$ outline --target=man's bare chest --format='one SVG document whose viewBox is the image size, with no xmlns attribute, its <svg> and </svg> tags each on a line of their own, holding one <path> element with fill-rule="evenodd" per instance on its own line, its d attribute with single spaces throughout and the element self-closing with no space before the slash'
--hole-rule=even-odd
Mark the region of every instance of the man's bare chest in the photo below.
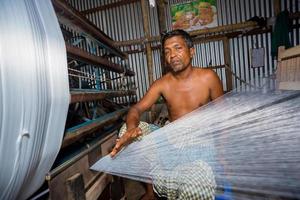
<svg viewBox="0 0 300 200">
<path fill-rule="evenodd" d="M 167 103 L 170 107 L 187 107 L 196 108 L 205 104 L 210 101 L 210 96 L 209 89 L 204 87 L 183 88 L 183 87 L 175 87 L 170 90 L 166 92 L 165 91 L 164 97 Z"/>
</svg>

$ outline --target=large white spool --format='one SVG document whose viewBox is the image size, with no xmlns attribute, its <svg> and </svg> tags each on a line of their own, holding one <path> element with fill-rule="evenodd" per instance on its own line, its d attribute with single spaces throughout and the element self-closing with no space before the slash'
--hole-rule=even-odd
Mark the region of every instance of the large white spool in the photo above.
<svg viewBox="0 0 300 200">
<path fill-rule="evenodd" d="M 50 169 L 59 150 L 61 145 L 69 101 L 69 91 L 68 84 L 66 51 L 61 31 L 53 8 L 50 0 L 45 0 L 41 1 L 37 0 L 0 0 L 0 7 L 0 126 L 0 199 L 24 199 L 30 196 L 43 183 L 45 175 Z"/>
</svg>

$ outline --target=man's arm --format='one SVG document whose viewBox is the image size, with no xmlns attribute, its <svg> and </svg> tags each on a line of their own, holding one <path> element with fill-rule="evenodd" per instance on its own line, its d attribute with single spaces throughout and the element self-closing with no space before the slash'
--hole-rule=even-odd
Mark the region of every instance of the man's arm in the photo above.
<svg viewBox="0 0 300 200">
<path fill-rule="evenodd" d="M 156 80 L 152 85 L 141 100 L 138 103 L 131 107 L 127 115 L 126 120 L 127 130 L 125 134 L 119 139 L 118 139 L 116 144 L 111 153 L 110 154 L 112 157 L 116 155 L 123 147 L 127 145 L 134 140 L 134 139 L 142 134 L 141 130 L 138 126 L 140 120 L 140 116 L 154 104 L 160 96 L 161 95 L 162 81 L 160 80 Z"/>
<path fill-rule="evenodd" d="M 216 73 L 212 70 L 209 70 L 207 73 L 207 77 L 206 77 L 209 84 L 210 93 L 210 97 L 212 101 L 213 100 L 223 95 L 224 94 L 223 89 L 222 83 L 220 79 Z"/>
<path fill-rule="evenodd" d="M 127 127 L 128 130 L 138 127 L 140 117 L 143 113 L 151 108 L 151 107 L 157 100 L 161 95 L 161 90 L 162 84 L 161 80 L 156 80 L 152 85 L 141 100 L 138 103 L 131 107 L 127 115 L 126 121 Z"/>
</svg>

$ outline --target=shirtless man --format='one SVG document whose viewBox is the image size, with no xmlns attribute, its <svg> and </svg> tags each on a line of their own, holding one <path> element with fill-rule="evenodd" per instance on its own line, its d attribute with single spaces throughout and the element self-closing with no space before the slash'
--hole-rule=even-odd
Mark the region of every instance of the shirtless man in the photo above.
<svg viewBox="0 0 300 200">
<path fill-rule="evenodd" d="M 173 30 L 164 35 L 162 39 L 162 44 L 166 61 L 171 69 L 167 74 L 154 82 L 141 100 L 136 104 L 130 108 L 126 119 L 127 131 L 117 142 L 114 148 L 110 154 L 113 157 L 126 145 L 142 134 L 141 130 L 138 126 L 141 114 L 150 108 L 157 100 L 161 95 L 165 100 L 167 105 L 169 116 L 169 120 L 173 121 L 194 110 L 223 95 L 223 90 L 221 82 L 217 75 L 213 70 L 193 67 L 191 63 L 195 52 L 191 38 L 188 33 L 182 30 Z M 143 199 L 153 199 L 154 194 L 151 186 L 147 186 L 147 192 Z"/>
</svg>

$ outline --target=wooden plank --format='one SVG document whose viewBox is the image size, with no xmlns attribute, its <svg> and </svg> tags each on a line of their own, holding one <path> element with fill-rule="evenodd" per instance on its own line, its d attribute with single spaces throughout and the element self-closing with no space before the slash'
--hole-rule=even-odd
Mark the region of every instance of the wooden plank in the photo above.
<svg viewBox="0 0 300 200">
<path fill-rule="evenodd" d="M 286 49 L 282 46 L 278 48 L 278 59 L 276 75 L 277 83 L 277 88 L 281 90 L 300 90 L 300 45 L 295 47 L 294 47 L 284 50 Z"/>
<path fill-rule="evenodd" d="M 189 32 L 190 35 L 193 36 L 198 37 L 196 36 L 205 35 L 199 39 L 203 40 L 207 37 L 211 37 L 212 40 L 214 37 L 218 39 L 224 37 L 228 37 L 230 38 L 235 36 L 233 35 L 241 35 L 239 34 L 248 35 L 257 34 L 261 33 L 270 32 L 271 30 L 270 28 L 264 29 L 256 29 L 259 28 L 259 27 L 256 22 L 250 21 L 246 21 L 248 22 L 241 22 L 241 23 L 225 25 L 211 28 L 203 29 L 198 30 Z M 144 37 L 139 39 L 123 41 L 116 41 L 114 44 L 117 46 L 121 46 L 136 45 L 143 44 L 147 42 L 151 43 L 153 42 L 157 42 L 161 40 L 161 36 L 153 36 L 149 38 L 148 39 Z M 298 19 L 300 16 L 300 12 L 290 13 L 290 18 L 293 19 Z M 293 27 L 297 28 L 298 27 L 293 25 Z M 254 32 L 253 32 L 249 30 L 254 30 Z M 213 35 L 208 35 L 210 34 L 215 34 Z M 246 29 L 246 34 L 245 32 Z"/>
<path fill-rule="evenodd" d="M 107 142 L 108 141 L 112 141 L 116 139 L 117 132 L 115 131 L 114 131 L 102 139 L 98 141 L 98 142 L 79 154 L 75 156 L 71 159 L 52 170 L 46 175 L 46 179 L 47 181 L 51 181 L 53 179 L 61 173 L 66 170 L 70 167 L 74 165 L 82 159 L 87 155 L 89 155 L 88 159 L 94 162 L 88 162 L 90 167 L 97 159 L 98 160 L 101 156 L 106 155 L 101 152 L 103 151 L 98 151 L 99 149 L 101 150 L 101 146 L 102 144 Z M 95 153 L 96 153 L 97 157 L 95 157 Z M 92 160 L 91 158 L 92 156 Z"/>
<path fill-rule="evenodd" d="M 84 185 L 83 178 L 82 174 L 78 173 L 76 173 L 76 174 L 67 179 L 66 183 L 67 187 L 67 192 L 68 200 L 85 200 L 86 198 L 85 199 Z"/>
<path fill-rule="evenodd" d="M 68 199 L 68 190 L 66 184 L 65 184 L 67 179 L 72 176 L 78 173 L 82 173 L 84 182 L 88 182 L 91 178 L 97 174 L 96 172 L 89 170 L 88 159 L 88 155 L 86 155 L 80 159 L 75 163 L 72 164 L 74 165 L 71 165 L 66 169 L 58 174 L 58 175 L 54 177 L 49 181 L 48 182 L 50 197 L 52 199 Z"/>
<path fill-rule="evenodd" d="M 300 45 L 297 46 L 293 47 L 292 47 L 288 49 L 286 49 L 282 46 L 278 48 L 278 61 L 279 61 L 295 57 L 300 56 Z"/>
<path fill-rule="evenodd" d="M 97 6 L 93 8 L 81 11 L 81 13 L 86 15 L 92 13 L 100 11 L 102 11 L 112 8 L 114 8 L 129 4 L 141 1 L 139 0 L 124 0 L 117 2 L 104 5 L 100 6 Z"/>
<path fill-rule="evenodd" d="M 110 38 L 96 26 L 92 23 L 78 11 L 65 2 L 61 0 L 51 0 L 59 20 L 62 23 L 68 25 L 72 24 L 72 25 L 76 26 L 77 29 L 80 30 L 93 38 L 94 38 L 101 43 L 108 49 L 116 55 L 126 59 L 127 55 L 122 52 L 119 48 L 115 46 L 112 39 Z"/>
<path fill-rule="evenodd" d="M 90 187 L 89 188 L 86 194 L 86 196 L 87 200 L 89 200 L 98 199 L 98 198 L 105 188 L 112 180 L 112 176 L 107 174 L 102 174 L 100 178 Z M 104 142 L 101 145 L 101 155 L 104 156 L 110 153 L 112 149 L 115 144 L 116 138 L 117 140 L 117 135 L 115 134 L 114 136 L 109 138 Z M 93 161 L 93 163 L 91 165 L 95 163 Z"/>
<path fill-rule="evenodd" d="M 120 110 L 119 110 L 105 115 L 94 120 L 88 121 L 84 123 L 77 126 L 71 128 L 66 131 L 65 136 L 63 140 L 62 147 L 60 148 L 65 148 L 65 147 L 70 145 L 79 140 L 79 139 L 87 136 L 93 132 L 101 128 L 114 122 L 127 113 L 128 109 L 129 108 L 125 108 Z"/>
<path fill-rule="evenodd" d="M 119 97 L 129 95 L 135 95 L 137 91 L 133 90 L 127 90 L 129 91 L 123 90 L 104 90 L 100 91 L 84 90 L 72 90 L 70 91 L 71 99 L 70 103 L 81 102 L 96 100 L 101 100 L 106 98 Z"/>
<path fill-rule="evenodd" d="M 300 81 L 296 82 L 281 82 L 279 83 L 279 87 L 277 87 L 281 90 L 300 90 Z"/>
<path fill-rule="evenodd" d="M 86 194 L 86 200 L 97 200 L 101 194 L 104 190 L 107 185 L 111 182 L 111 176 L 106 174 L 102 174 L 94 184 L 89 189 Z"/>
<path fill-rule="evenodd" d="M 248 21 L 249 22 L 245 22 L 234 24 L 226 25 L 210 28 L 191 31 L 188 33 L 192 36 L 197 36 L 207 34 L 212 34 L 212 33 L 216 35 L 217 34 L 221 35 L 221 37 L 224 37 L 226 33 L 243 30 L 248 29 L 250 30 L 258 27 L 256 22 Z M 125 41 L 115 42 L 115 45 L 118 46 L 123 46 L 139 44 L 147 42 L 154 42 L 159 41 L 161 40 L 160 36 L 154 36 L 147 39 L 148 38 L 142 38 L 134 40 Z"/>
<path fill-rule="evenodd" d="M 103 174 L 89 169 L 98 159 L 108 154 L 115 142 L 117 136 L 115 131 L 93 145 L 88 149 L 64 163 L 50 172 L 46 177 L 46 179 L 48 182 L 49 189 L 50 199 L 68 199 L 68 189 L 67 180 L 71 178 L 75 180 L 78 175 L 75 174 L 81 174 L 83 179 L 84 187 L 84 191 L 88 191 L 85 194 L 86 199 L 96 199 L 95 197 L 100 195 L 103 189 L 111 182 L 112 178 L 110 175 Z"/>
<path fill-rule="evenodd" d="M 118 64 L 113 63 L 110 61 L 104 58 L 90 54 L 87 52 L 77 47 L 70 45 L 66 43 L 66 45 L 67 53 L 68 57 L 72 58 L 76 60 L 79 60 L 83 62 L 98 66 L 99 67 L 115 72 L 120 73 L 124 73 L 124 67 Z M 134 72 L 127 69 L 126 68 L 125 75 L 132 76 L 134 76 L 135 73 Z"/>
</svg>

